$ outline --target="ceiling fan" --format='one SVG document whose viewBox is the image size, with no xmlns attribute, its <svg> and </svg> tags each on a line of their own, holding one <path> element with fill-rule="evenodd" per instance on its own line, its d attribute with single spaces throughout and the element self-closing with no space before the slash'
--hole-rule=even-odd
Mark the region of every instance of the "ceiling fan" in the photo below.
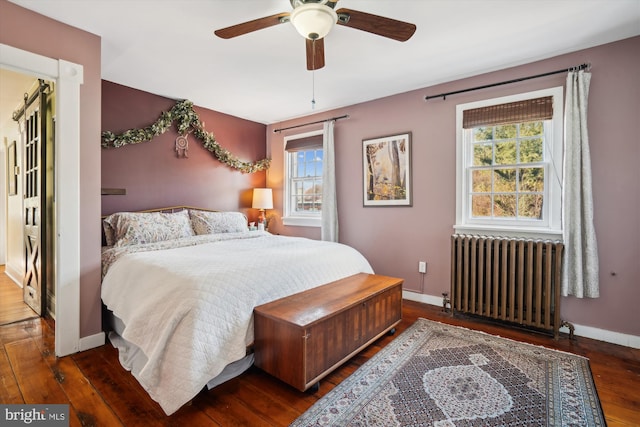
<svg viewBox="0 0 640 427">
<path fill-rule="evenodd" d="M 406 41 L 416 32 L 416 25 L 364 12 L 343 8 L 334 10 L 339 0 L 289 0 L 294 11 L 280 13 L 216 30 L 215 35 L 224 39 L 228 39 L 287 22 L 291 22 L 297 30 L 306 40 L 306 48 L 307 70 L 319 69 L 325 66 L 324 51 L 324 38 L 335 24 L 341 25 L 400 41 Z"/>
</svg>

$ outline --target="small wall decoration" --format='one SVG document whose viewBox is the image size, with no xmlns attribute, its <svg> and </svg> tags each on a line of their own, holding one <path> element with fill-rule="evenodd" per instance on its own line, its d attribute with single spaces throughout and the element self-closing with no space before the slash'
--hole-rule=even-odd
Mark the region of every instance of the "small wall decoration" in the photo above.
<svg viewBox="0 0 640 427">
<path fill-rule="evenodd" d="M 363 206 L 411 206 L 411 132 L 363 140 Z"/>
<path fill-rule="evenodd" d="M 8 190 L 8 196 L 17 195 L 17 188 L 18 170 L 17 161 L 16 142 L 14 141 L 9 145 L 8 150 L 8 166 L 7 170 Z"/>
<path fill-rule="evenodd" d="M 175 149 L 177 153 L 178 158 L 182 157 L 184 158 L 188 158 L 188 141 L 186 135 L 184 136 L 178 136 L 176 139 L 176 144 Z"/>
</svg>

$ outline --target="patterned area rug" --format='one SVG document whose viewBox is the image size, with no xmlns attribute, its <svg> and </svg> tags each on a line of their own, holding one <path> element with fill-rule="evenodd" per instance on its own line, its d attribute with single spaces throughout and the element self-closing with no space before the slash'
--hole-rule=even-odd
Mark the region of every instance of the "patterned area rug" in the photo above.
<svg viewBox="0 0 640 427">
<path fill-rule="evenodd" d="M 606 425 L 586 358 L 458 327 L 418 318 L 415 323 L 303 414 L 290 426 L 432 426 L 436 427 L 489 426 L 601 426 Z"/>
</svg>

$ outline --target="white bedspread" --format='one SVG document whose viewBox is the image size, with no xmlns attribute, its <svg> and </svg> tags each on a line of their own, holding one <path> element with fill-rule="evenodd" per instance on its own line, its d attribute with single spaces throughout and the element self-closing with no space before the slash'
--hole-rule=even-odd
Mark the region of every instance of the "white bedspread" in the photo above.
<svg viewBox="0 0 640 427">
<path fill-rule="evenodd" d="M 195 396 L 209 380 L 218 375 L 226 365 L 245 356 L 247 346 L 253 342 L 253 308 L 258 305 L 360 272 L 373 273 L 370 265 L 360 253 L 345 245 L 301 238 L 277 236 L 256 231 L 237 234 L 237 238 L 191 246 L 146 252 L 137 252 L 121 255 L 107 271 L 102 284 L 102 300 L 126 324 L 122 337 L 139 347 L 147 357 L 147 364 L 131 371 L 140 383 L 167 414 L 171 414 Z M 120 353 L 121 361 L 126 361 L 128 355 Z"/>
</svg>

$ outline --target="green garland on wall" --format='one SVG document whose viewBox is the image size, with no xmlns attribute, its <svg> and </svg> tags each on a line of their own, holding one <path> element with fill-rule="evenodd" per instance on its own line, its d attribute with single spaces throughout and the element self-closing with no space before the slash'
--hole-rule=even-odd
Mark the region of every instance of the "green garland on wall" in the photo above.
<svg viewBox="0 0 640 427">
<path fill-rule="evenodd" d="M 193 108 L 193 102 L 186 100 L 178 101 L 168 112 L 162 112 L 157 121 L 149 126 L 139 129 L 131 129 L 117 135 L 109 131 L 102 132 L 102 148 L 115 148 L 149 141 L 155 137 L 165 133 L 171 126 L 173 122 L 177 122 L 177 129 L 180 136 L 185 136 L 190 129 L 196 137 L 202 142 L 203 146 L 215 156 L 222 163 L 246 173 L 251 173 L 269 169 L 271 159 L 267 158 L 254 162 L 243 162 L 221 146 L 216 140 L 214 134 L 206 131 L 198 115 Z"/>
</svg>

